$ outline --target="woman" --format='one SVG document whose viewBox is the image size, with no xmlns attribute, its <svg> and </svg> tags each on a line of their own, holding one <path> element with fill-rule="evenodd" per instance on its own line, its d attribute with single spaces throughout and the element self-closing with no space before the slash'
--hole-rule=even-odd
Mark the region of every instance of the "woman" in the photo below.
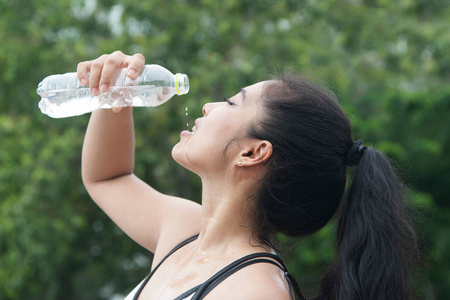
<svg viewBox="0 0 450 300">
<path fill-rule="evenodd" d="M 94 201 L 133 239 L 154 254 L 151 273 L 126 299 L 303 299 L 299 289 L 274 249 L 274 235 L 278 232 L 292 236 L 305 236 L 320 230 L 341 207 L 337 234 L 336 257 L 322 282 L 318 299 L 411 299 L 409 242 L 414 239 L 414 232 L 408 222 L 402 200 L 402 186 L 385 157 L 374 149 L 353 141 L 350 122 L 331 93 L 301 77 L 287 75 L 281 78 L 255 84 L 243 89 L 235 96 L 221 103 L 208 103 L 203 108 L 203 117 L 196 120 L 193 132 L 183 131 L 172 152 L 175 161 L 200 176 L 202 183 L 202 206 L 188 200 L 161 194 L 133 175 L 134 155 L 132 108 L 95 111 L 91 117 L 83 146 L 82 163 L 83 182 Z M 144 57 L 139 54 L 127 56 L 119 51 L 78 65 L 78 77 L 82 83 L 87 84 L 89 71 L 91 94 L 109 90 L 115 70 L 126 67 L 128 77 L 135 78 L 144 64 Z M 351 184 L 345 196 L 347 166 L 357 165 Z"/>
</svg>

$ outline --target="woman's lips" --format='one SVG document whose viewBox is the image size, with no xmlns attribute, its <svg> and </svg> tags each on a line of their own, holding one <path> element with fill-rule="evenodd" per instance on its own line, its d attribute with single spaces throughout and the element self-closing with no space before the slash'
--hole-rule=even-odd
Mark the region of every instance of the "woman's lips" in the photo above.
<svg viewBox="0 0 450 300">
<path fill-rule="evenodd" d="M 183 130 L 180 134 L 180 136 L 188 136 L 192 135 L 192 132 L 190 132 L 187 130 Z"/>
<path fill-rule="evenodd" d="M 188 136 L 192 135 L 197 131 L 198 127 L 198 119 L 196 119 L 194 123 L 195 124 L 192 129 L 192 132 L 191 132 L 187 130 L 183 130 L 180 134 L 180 136 Z"/>
</svg>

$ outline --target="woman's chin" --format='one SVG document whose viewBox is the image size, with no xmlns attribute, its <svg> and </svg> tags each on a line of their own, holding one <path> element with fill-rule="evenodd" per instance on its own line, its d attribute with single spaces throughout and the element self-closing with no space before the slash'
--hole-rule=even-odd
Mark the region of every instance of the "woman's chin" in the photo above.
<svg viewBox="0 0 450 300">
<path fill-rule="evenodd" d="M 172 147 L 171 155 L 174 160 L 178 163 L 181 164 L 180 160 L 181 156 L 183 156 L 181 152 L 181 147 L 180 143 L 176 143 L 178 144 L 175 144 L 173 148 Z"/>
<path fill-rule="evenodd" d="M 187 156 L 186 149 L 180 144 L 182 143 L 177 143 L 173 148 L 171 153 L 172 157 L 174 160 L 176 162 L 187 169 L 191 171 L 193 171 L 192 168 L 191 164 L 190 164 Z"/>
</svg>

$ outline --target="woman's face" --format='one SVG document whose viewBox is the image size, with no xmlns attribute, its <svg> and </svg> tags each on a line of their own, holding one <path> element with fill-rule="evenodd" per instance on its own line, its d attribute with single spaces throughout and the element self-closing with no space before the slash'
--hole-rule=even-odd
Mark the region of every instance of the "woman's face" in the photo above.
<svg viewBox="0 0 450 300">
<path fill-rule="evenodd" d="M 237 95 L 231 97 L 228 101 L 209 103 L 205 104 L 203 108 L 203 116 L 195 121 L 195 125 L 192 132 L 186 131 L 180 132 L 180 142 L 175 145 L 172 151 L 172 155 L 175 161 L 201 176 L 205 173 L 210 172 L 221 172 L 225 171 L 231 160 L 235 159 L 239 151 L 239 138 L 245 138 L 248 125 L 254 121 L 257 115 L 258 109 L 258 105 L 264 83 L 265 82 L 261 82 L 242 89 Z M 231 161 L 231 164 L 236 164 L 238 161 Z M 237 141 L 230 144 L 233 140 Z"/>
</svg>

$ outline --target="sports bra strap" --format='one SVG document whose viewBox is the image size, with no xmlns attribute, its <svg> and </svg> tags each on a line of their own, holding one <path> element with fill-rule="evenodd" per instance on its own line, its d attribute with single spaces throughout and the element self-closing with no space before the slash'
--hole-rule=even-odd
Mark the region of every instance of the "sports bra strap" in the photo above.
<svg viewBox="0 0 450 300">
<path fill-rule="evenodd" d="M 296 295 L 302 295 L 296 282 L 291 275 L 290 275 L 286 266 L 282 259 L 278 256 L 270 253 L 261 252 L 247 255 L 231 263 L 219 271 L 203 283 L 192 288 L 176 298 L 174 300 L 182 299 L 194 293 L 196 293 L 191 300 L 199 300 L 204 298 L 208 293 L 229 276 L 247 266 L 257 263 L 269 263 L 278 266 L 283 272 L 288 282 L 289 289 L 292 299 L 295 299 L 294 290 Z M 189 243 L 197 239 L 199 235 L 198 234 L 185 240 L 172 249 L 157 265 L 144 280 L 138 290 L 135 294 L 133 300 L 136 300 L 151 277 L 166 259 L 175 252 Z"/>
<path fill-rule="evenodd" d="M 192 294 L 197 292 L 196 291 L 200 288 L 201 284 L 200 284 L 196 286 L 183 293 L 174 299 L 175 300 L 182 300 L 186 298 Z"/>
<path fill-rule="evenodd" d="M 276 255 L 268 253 L 255 253 L 243 257 L 235 261 L 224 268 L 218 272 L 200 286 L 192 300 L 198 300 L 202 299 L 214 288 L 224 280 L 228 277 L 234 273 L 247 266 L 257 263 L 270 263 L 279 267 L 284 273 L 287 278 L 288 270 L 286 266 L 282 260 Z M 289 286 L 290 294 L 293 295 L 291 285 L 290 283 Z M 288 277 L 289 282 L 291 282 Z"/>
<path fill-rule="evenodd" d="M 156 271 L 168 257 L 181 248 L 191 242 L 197 239 L 199 235 L 197 234 L 183 241 L 172 249 L 157 265 L 149 274 L 144 280 L 139 288 L 135 294 L 133 298 L 133 300 L 137 300 L 137 299 L 145 286 L 148 282 L 149 280 Z"/>
<path fill-rule="evenodd" d="M 214 279 L 212 278 L 205 282 L 201 287 L 196 293 L 192 300 L 195 300 L 202 299 L 213 289 L 224 280 L 234 273 L 245 267 L 253 264 L 265 262 L 266 263 L 270 263 L 279 267 L 280 267 L 280 265 L 272 260 L 268 259 L 260 258 L 259 259 L 255 259 L 248 261 L 245 262 L 225 272 L 220 276 Z"/>
<path fill-rule="evenodd" d="M 167 258 L 175 252 L 184 246 L 193 241 L 197 239 L 199 235 L 198 234 L 196 235 L 191 237 L 185 240 L 173 248 L 158 264 L 152 271 L 153 274 Z"/>
</svg>

